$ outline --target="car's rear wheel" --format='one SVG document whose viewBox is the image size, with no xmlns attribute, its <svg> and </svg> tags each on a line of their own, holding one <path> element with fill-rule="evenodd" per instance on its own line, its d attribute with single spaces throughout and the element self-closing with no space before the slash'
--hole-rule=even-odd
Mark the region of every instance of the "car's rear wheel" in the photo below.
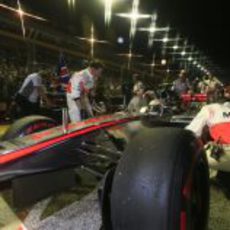
<svg viewBox="0 0 230 230">
<path fill-rule="evenodd" d="M 198 142 L 191 132 L 182 129 L 165 127 L 166 128 L 159 128 L 145 129 L 136 137 L 132 141 L 128 146 L 115 171 L 111 194 L 111 221 L 113 230 L 143 230 L 151 230 L 155 229 L 160 230 L 173 230 L 177 229 L 181 230 L 206 229 L 207 225 L 209 209 L 209 179 L 207 162 Z"/>
<path fill-rule="evenodd" d="M 43 116 L 29 116 L 27 117 L 26 117 L 19 119 L 12 124 L 2 137 L 1 140 L 7 140 L 15 138 L 24 136 L 53 127 L 57 125 L 57 122 L 54 120 L 50 118 Z"/>
</svg>

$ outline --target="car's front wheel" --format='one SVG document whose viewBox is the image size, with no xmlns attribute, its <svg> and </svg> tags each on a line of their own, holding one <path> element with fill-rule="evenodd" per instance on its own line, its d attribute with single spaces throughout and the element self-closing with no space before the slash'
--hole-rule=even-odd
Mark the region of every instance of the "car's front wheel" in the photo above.
<svg viewBox="0 0 230 230">
<path fill-rule="evenodd" d="M 116 169 L 112 185 L 110 206 L 111 210 L 111 224 L 113 230 L 155 230 L 203 230 L 207 228 L 209 208 L 209 182 L 208 167 L 206 159 L 198 142 L 191 132 L 182 129 L 165 127 L 166 128 L 159 128 L 145 129 L 136 136 L 128 146 Z"/>
</svg>

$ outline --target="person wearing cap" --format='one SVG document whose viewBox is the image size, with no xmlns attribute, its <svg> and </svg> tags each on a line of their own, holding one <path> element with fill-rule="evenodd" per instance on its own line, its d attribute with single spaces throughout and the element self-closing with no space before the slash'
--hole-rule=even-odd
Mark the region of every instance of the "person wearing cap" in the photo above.
<svg viewBox="0 0 230 230">
<path fill-rule="evenodd" d="M 35 114 L 39 114 L 40 110 L 40 99 L 44 100 L 48 108 L 51 104 L 49 99 L 46 94 L 45 89 L 45 87 L 42 81 L 50 76 L 48 71 L 46 70 L 40 70 L 40 71 L 29 74 L 24 80 L 18 92 L 17 92 L 15 100 L 20 109 L 20 113 L 23 117 L 24 116 Z"/>
<path fill-rule="evenodd" d="M 198 138 L 202 138 L 205 128 L 206 128 L 210 137 L 209 142 L 205 141 L 205 145 L 206 153 L 209 165 L 211 169 L 218 170 L 226 172 L 230 172 L 230 84 L 224 87 L 224 103 L 216 103 L 208 104 L 202 107 L 202 108 L 186 128 L 187 130 L 191 130 Z M 215 172 L 213 175 L 216 175 L 216 170 Z"/>
<path fill-rule="evenodd" d="M 87 68 L 73 74 L 70 79 L 66 91 L 68 111 L 70 119 L 71 122 L 75 122 L 80 121 L 84 118 L 81 113 L 82 113 L 82 109 L 86 111 L 88 117 L 93 117 L 94 115 L 93 111 L 92 106 L 89 99 L 89 95 L 95 87 L 96 80 L 101 76 L 103 68 L 103 64 L 101 62 L 97 61 L 92 61 Z"/>
</svg>

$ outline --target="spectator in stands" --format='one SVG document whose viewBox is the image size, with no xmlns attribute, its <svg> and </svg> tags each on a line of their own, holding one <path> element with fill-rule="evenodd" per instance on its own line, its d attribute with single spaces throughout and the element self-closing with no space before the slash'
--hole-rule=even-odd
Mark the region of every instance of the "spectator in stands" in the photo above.
<svg viewBox="0 0 230 230">
<path fill-rule="evenodd" d="M 197 76 L 196 78 L 194 78 L 191 84 L 191 89 L 193 93 L 200 93 L 199 84 L 200 84 L 200 80 Z"/>
<path fill-rule="evenodd" d="M 207 83 L 208 79 L 208 76 L 204 76 L 199 82 L 198 85 L 199 93 L 207 94 L 206 93 L 207 90 L 206 90 L 208 86 L 208 81 Z"/>
<path fill-rule="evenodd" d="M 186 71 L 185 70 L 181 70 L 179 76 L 179 78 L 174 81 L 173 84 L 172 89 L 179 97 L 183 94 L 187 93 L 187 92 L 190 88 L 189 80 L 188 80 Z"/>
<path fill-rule="evenodd" d="M 131 100 L 133 95 L 133 88 L 135 80 L 135 78 L 137 75 L 138 74 L 133 74 L 131 77 L 130 75 L 127 71 L 126 73 L 125 71 L 122 85 L 122 93 L 124 97 L 124 103 L 123 103 L 125 108 L 127 108 L 127 107 Z"/>
<path fill-rule="evenodd" d="M 84 109 L 87 113 L 88 118 L 89 117 L 93 117 L 94 115 L 91 103 L 90 104 L 89 96 L 90 92 L 95 88 L 95 81 L 101 76 L 103 68 L 103 64 L 101 62 L 97 61 L 94 61 L 90 62 L 89 67 L 79 72 L 75 72 L 71 77 L 68 84 L 67 89 L 67 102 L 68 110 L 71 122 L 75 122 L 80 121 L 85 118 L 82 116 L 82 112 Z"/>
<path fill-rule="evenodd" d="M 208 99 L 208 102 L 212 102 L 217 101 L 218 97 L 219 90 L 219 86 L 221 86 L 221 82 L 218 79 L 211 75 L 207 76 L 205 76 L 201 82 L 199 84 L 200 92 L 206 94 Z"/>
<path fill-rule="evenodd" d="M 20 109 L 21 115 L 23 116 L 35 114 L 39 114 L 40 112 L 40 99 L 43 99 L 48 107 L 51 105 L 49 100 L 46 94 L 45 89 L 43 82 L 44 79 L 50 76 L 48 72 L 45 70 L 40 70 L 40 71 L 30 74 L 25 78 L 18 92 L 17 93 L 16 98 L 15 100 Z"/>
<path fill-rule="evenodd" d="M 128 106 L 128 112 L 132 113 L 136 113 L 140 112 L 140 109 L 145 106 L 147 105 L 147 101 L 144 95 L 145 91 L 145 87 L 142 81 L 138 80 L 136 76 L 136 81 L 133 88 L 133 97 L 130 102 Z"/>
</svg>

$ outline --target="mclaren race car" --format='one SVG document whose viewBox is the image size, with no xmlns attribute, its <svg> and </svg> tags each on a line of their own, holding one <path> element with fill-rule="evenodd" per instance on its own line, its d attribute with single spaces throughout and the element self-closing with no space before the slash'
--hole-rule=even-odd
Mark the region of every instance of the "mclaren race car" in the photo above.
<svg viewBox="0 0 230 230">
<path fill-rule="evenodd" d="M 0 144 L 0 183 L 8 181 L 12 183 L 15 196 L 19 197 L 21 193 L 25 194 L 18 199 L 28 200 L 32 197 L 37 199 L 41 197 L 41 190 L 48 190 L 42 196 L 47 195 L 52 192 L 50 184 L 54 187 L 64 183 L 69 178 L 70 174 L 64 177 L 57 173 L 67 169 L 79 167 L 84 167 L 95 173 L 101 173 L 97 168 L 95 161 L 109 161 L 107 170 L 103 172 L 104 178 L 99 189 L 99 198 L 104 229 L 113 230 L 119 229 L 123 230 L 132 229 L 160 229 L 168 230 L 177 229 L 183 230 L 190 229 L 206 229 L 207 225 L 209 208 L 209 175 L 207 161 L 202 146 L 191 132 L 183 129 L 181 123 L 155 117 L 126 115 L 108 115 L 90 119 L 74 124 L 64 124 L 58 127 L 52 119 L 44 117 L 34 116 L 18 120 L 4 135 Z M 107 148 L 108 141 L 114 148 Z"/>
</svg>

